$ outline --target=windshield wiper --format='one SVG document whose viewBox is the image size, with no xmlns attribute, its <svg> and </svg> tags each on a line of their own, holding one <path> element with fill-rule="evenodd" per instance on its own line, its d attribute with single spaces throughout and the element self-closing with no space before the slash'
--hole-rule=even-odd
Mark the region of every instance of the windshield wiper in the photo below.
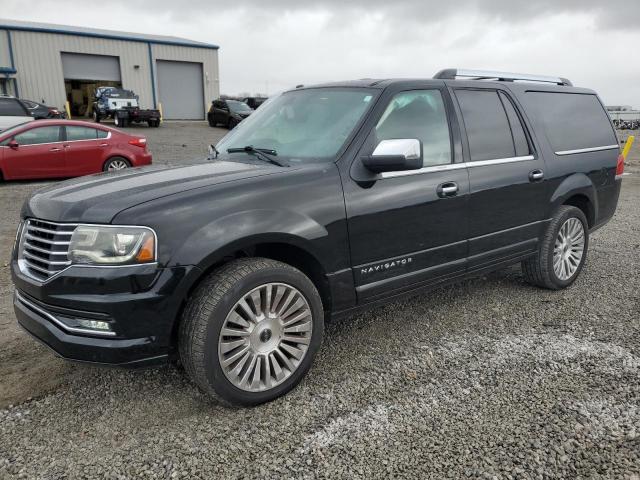
<svg viewBox="0 0 640 480">
<path fill-rule="evenodd" d="M 288 167 L 289 165 L 283 161 L 273 157 L 277 156 L 277 151 L 273 149 L 261 148 L 255 147 L 251 145 L 247 145 L 249 146 L 234 148 L 228 148 L 226 153 L 231 153 L 244 152 L 251 153 L 262 159 L 264 161 L 283 167 Z"/>
</svg>

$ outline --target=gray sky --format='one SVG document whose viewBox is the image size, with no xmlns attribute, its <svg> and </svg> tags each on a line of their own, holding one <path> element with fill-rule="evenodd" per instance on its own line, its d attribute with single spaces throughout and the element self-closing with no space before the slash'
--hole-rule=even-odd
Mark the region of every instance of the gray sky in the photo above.
<svg viewBox="0 0 640 480">
<path fill-rule="evenodd" d="M 220 84 L 222 93 L 278 91 L 295 85 L 356 78 L 429 77 L 442 68 L 459 67 L 557 75 L 569 78 L 577 85 L 596 89 L 607 104 L 629 104 L 640 108 L 640 64 L 635 56 L 640 40 L 640 1 L 625 2 L 600 0 L 460 0 L 455 1 L 407 0 L 316 0 L 312 2 L 297 0 L 255 0 L 241 1 L 181 0 L 112 0 L 108 2 L 59 0 L 52 2 L 32 0 L 2 0 L 2 16 L 6 18 L 178 36 L 220 45 Z"/>
</svg>

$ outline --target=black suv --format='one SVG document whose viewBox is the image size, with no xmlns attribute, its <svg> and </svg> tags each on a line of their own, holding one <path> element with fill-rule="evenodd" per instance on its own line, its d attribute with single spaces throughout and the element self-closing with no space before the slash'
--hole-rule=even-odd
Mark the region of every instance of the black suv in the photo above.
<svg viewBox="0 0 640 480">
<path fill-rule="evenodd" d="M 210 126 L 214 127 L 221 124 L 231 130 L 243 120 L 253 113 L 253 109 L 245 103 L 238 100 L 224 99 L 219 100 L 214 100 L 207 115 L 207 119 Z"/>
<path fill-rule="evenodd" d="M 307 372 L 323 338 L 324 319 L 348 316 L 359 310 L 521 261 L 524 277 L 533 285 L 558 290 L 574 283 L 585 262 L 590 234 L 613 217 L 620 191 L 623 164 L 614 130 L 601 102 L 593 91 L 574 87 L 562 78 L 508 75 L 494 72 L 446 70 L 427 80 L 365 80 L 293 89 L 270 100 L 213 148 L 217 157 L 207 163 L 173 168 L 145 167 L 67 181 L 35 192 L 25 203 L 11 264 L 15 286 L 15 311 L 22 327 L 67 359 L 138 367 L 177 357 L 191 378 L 203 389 L 230 402 L 249 405 L 270 400 L 292 389 Z"/>
</svg>

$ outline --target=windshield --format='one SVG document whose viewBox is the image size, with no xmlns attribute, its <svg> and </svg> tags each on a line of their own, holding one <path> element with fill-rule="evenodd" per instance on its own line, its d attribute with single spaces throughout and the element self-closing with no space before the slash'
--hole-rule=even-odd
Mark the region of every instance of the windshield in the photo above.
<svg viewBox="0 0 640 480">
<path fill-rule="evenodd" d="M 245 103 L 240 101 L 228 100 L 227 99 L 227 103 L 231 111 L 236 112 L 252 112 L 253 110 Z"/>
<path fill-rule="evenodd" d="M 355 88 L 316 88 L 290 91 L 268 100 L 249 117 L 239 124 L 233 131 L 220 141 L 216 147 L 221 154 L 226 154 L 228 149 L 250 146 L 256 148 L 272 150 L 289 163 L 299 163 L 309 161 L 332 161 L 372 103 L 377 90 Z"/>
</svg>

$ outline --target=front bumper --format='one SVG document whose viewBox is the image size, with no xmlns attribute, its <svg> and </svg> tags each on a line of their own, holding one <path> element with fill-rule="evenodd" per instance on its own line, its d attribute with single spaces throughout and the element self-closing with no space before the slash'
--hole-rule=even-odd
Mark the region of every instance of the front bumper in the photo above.
<svg viewBox="0 0 640 480">
<path fill-rule="evenodd" d="M 21 273 L 17 266 L 12 264 L 13 279 L 16 286 L 14 298 L 14 309 L 19 323 L 26 331 L 51 348 L 61 357 L 75 361 L 133 367 L 161 363 L 167 359 L 172 351 L 176 322 L 186 291 L 183 291 L 184 279 L 195 267 L 160 268 L 153 266 L 144 267 L 95 269 L 91 268 L 71 267 L 48 282 L 39 283 Z M 78 331 L 68 327 L 68 319 L 88 319 L 108 322 L 112 332 L 109 336 L 99 333 Z"/>
</svg>

